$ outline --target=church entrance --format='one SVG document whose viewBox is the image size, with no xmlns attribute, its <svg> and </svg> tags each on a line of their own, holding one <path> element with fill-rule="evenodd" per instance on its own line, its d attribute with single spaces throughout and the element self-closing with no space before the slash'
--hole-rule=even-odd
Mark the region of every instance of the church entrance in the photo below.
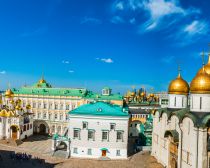
<svg viewBox="0 0 210 168">
<path fill-rule="evenodd" d="M 17 140 L 18 136 L 17 135 L 18 131 L 17 126 L 11 126 L 12 135 L 11 136 L 13 137 L 10 137 L 14 140 Z"/>
<path fill-rule="evenodd" d="M 39 133 L 43 135 L 46 134 L 46 128 L 45 124 L 40 124 L 39 129 Z"/>
</svg>

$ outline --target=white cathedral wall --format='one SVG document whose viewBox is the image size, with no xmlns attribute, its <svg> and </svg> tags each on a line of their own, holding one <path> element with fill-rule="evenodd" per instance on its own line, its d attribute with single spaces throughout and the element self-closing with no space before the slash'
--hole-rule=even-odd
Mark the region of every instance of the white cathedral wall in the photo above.
<svg viewBox="0 0 210 168">
<path fill-rule="evenodd" d="M 188 103 L 187 100 L 188 100 L 188 96 L 186 95 L 169 94 L 169 101 L 168 108 L 178 108 L 176 109 L 181 108 L 186 108 Z"/>
<path fill-rule="evenodd" d="M 159 114 L 158 110 L 155 114 L 154 116 L 153 114 L 153 128 L 152 137 L 153 135 L 152 142 L 152 155 L 157 158 L 158 158 L 158 151 L 159 147 L 158 149 L 159 143 L 158 141 L 159 137 L 160 124 L 159 119 Z"/>
<path fill-rule="evenodd" d="M 190 111 L 197 112 L 210 112 L 210 94 L 191 94 L 190 105 Z"/>
<path fill-rule="evenodd" d="M 207 139 L 207 129 L 204 129 L 200 128 L 199 131 L 198 147 L 198 167 L 202 167 L 203 168 L 208 167 L 208 159 L 207 144 L 208 146 L 207 142 L 208 144 Z"/>
<path fill-rule="evenodd" d="M 189 118 L 188 119 L 187 117 L 183 119 L 182 126 L 181 128 L 183 132 L 182 147 L 182 156 L 181 160 L 182 168 L 199 168 L 195 165 L 197 165 L 197 130 L 194 126 L 194 125 L 193 121 Z"/>
</svg>

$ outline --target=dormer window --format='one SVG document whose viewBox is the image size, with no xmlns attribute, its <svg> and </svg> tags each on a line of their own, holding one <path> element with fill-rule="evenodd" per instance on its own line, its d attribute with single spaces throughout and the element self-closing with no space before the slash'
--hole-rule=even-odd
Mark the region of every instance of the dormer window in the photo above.
<svg viewBox="0 0 210 168">
<path fill-rule="evenodd" d="M 106 86 L 103 90 L 102 88 L 102 95 L 104 95 L 109 96 L 111 93 L 111 89 L 107 87 Z"/>
<path fill-rule="evenodd" d="M 85 129 L 87 129 L 88 125 L 88 123 L 87 122 L 83 122 L 82 128 Z"/>
<path fill-rule="evenodd" d="M 115 123 L 111 123 L 110 126 L 110 130 L 115 130 L 116 124 Z"/>
</svg>

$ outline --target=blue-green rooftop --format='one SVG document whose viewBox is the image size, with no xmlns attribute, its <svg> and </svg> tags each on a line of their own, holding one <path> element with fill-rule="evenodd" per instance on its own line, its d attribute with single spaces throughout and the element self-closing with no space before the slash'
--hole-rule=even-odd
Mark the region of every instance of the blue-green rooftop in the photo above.
<svg viewBox="0 0 210 168">
<path fill-rule="evenodd" d="M 92 103 L 83 105 L 69 112 L 70 115 L 80 115 L 103 116 L 117 116 L 128 117 L 128 110 L 122 107 L 117 105 L 113 105 L 108 103 L 102 102 L 95 102 L 97 103 Z"/>
</svg>

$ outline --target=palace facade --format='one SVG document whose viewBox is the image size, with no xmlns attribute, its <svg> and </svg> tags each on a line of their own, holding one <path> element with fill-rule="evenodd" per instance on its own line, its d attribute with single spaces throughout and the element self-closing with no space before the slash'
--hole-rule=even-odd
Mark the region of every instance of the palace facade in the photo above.
<svg viewBox="0 0 210 168">
<path fill-rule="evenodd" d="M 101 94 L 97 94 L 87 90 L 83 88 L 53 88 L 50 84 L 43 78 L 32 86 L 26 86 L 19 89 L 9 89 L 14 100 L 15 101 L 19 100 L 24 110 L 27 106 L 31 106 L 31 112 L 35 115 L 33 116 L 34 122 L 34 133 L 49 134 L 53 134 L 57 133 L 62 135 L 66 132 L 68 125 L 68 112 L 80 106 L 81 105 L 86 104 L 91 102 L 100 101 L 108 102 L 114 104 L 123 105 L 123 97 L 118 94 L 112 94 L 111 89 L 107 87 L 103 89 Z M 5 104 L 9 104 L 10 99 L 3 93 L 2 99 Z"/>
<path fill-rule="evenodd" d="M 179 71 L 179 73 L 177 78 L 171 81 L 168 90 L 169 103 L 167 108 L 163 108 L 158 110 L 154 113 L 153 124 L 152 154 L 152 155 L 156 157 L 158 161 L 168 168 L 205 168 L 210 167 L 210 108 L 210 53 L 208 63 L 201 68 L 196 74 L 189 86 L 187 82 L 183 79 Z"/>
</svg>

